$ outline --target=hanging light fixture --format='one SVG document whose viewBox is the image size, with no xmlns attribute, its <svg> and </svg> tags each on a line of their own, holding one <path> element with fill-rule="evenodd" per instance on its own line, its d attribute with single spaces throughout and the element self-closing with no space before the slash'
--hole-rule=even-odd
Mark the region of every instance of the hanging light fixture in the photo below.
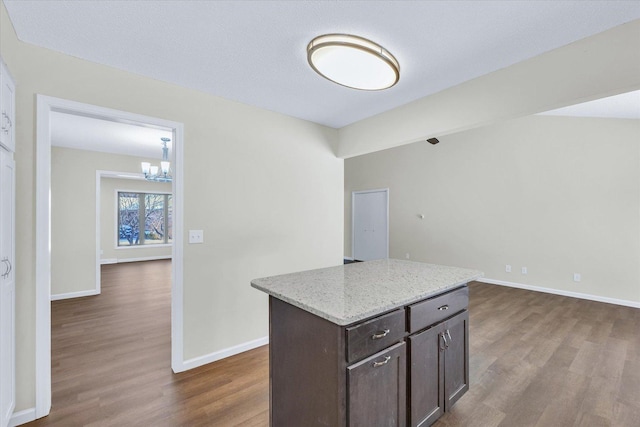
<svg viewBox="0 0 640 427">
<path fill-rule="evenodd" d="M 170 138 L 163 137 L 161 138 L 162 144 L 162 160 L 160 163 L 160 169 L 157 165 L 152 165 L 148 162 L 141 162 L 142 173 L 143 173 L 146 180 L 160 182 L 171 182 L 172 178 L 171 174 L 167 143 L 170 142 Z"/>
<path fill-rule="evenodd" d="M 398 82 L 400 69 L 398 61 L 391 53 L 376 43 L 358 36 L 343 34 L 328 34 L 314 38 L 307 47 L 307 56 L 309 64 L 317 73 L 331 81 L 350 88 L 373 91 L 390 88 Z"/>
</svg>

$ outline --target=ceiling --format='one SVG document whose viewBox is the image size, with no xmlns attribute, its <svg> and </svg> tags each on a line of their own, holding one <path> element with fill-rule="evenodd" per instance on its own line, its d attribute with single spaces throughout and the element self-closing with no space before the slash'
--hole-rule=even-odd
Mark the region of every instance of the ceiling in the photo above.
<svg viewBox="0 0 640 427">
<path fill-rule="evenodd" d="M 23 41 L 70 55 L 248 104 L 337 128 L 377 114 L 627 22 L 640 18 L 640 1 L 254 1 L 4 1 L 19 38 Z M 358 91 L 333 84 L 313 72 L 306 60 L 306 45 L 316 35 L 335 32 L 356 34 L 376 41 L 389 50 L 400 61 L 401 75 L 399 83 L 391 89 L 375 92 Z"/>
<path fill-rule="evenodd" d="M 173 138 L 172 132 L 170 131 L 116 122 L 94 118 L 58 112 L 51 112 L 51 144 L 55 146 L 127 155 L 152 159 L 162 159 L 162 137 Z M 171 158 L 172 141 L 167 144 L 170 149 L 168 158 Z"/>
<path fill-rule="evenodd" d="M 542 115 L 572 116 L 585 117 L 611 118 L 640 119 L 640 90 L 618 95 L 578 104 L 542 113 Z"/>
</svg>

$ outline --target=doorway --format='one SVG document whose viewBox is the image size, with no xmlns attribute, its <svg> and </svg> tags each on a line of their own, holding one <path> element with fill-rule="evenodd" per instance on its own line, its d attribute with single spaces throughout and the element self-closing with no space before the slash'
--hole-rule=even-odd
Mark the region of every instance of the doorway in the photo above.
<svg viewBox="0 0 640 427">
<path fill-rule="evenodd" d="M 184 132 L 182 123 L 110 109 L 37 94 L 36 193 L 36 381 L 36 418 L 45 417 L 51 410 L 51 267 L 51 203 L 50 199 L 51 183 L 51 122 L 53 113 L 64 113 L 148 128 L 167 129 L 172 133 L 174 145 L 172 163 L 175 167 L 173 175 L 172 189 L 173 201 L 173 237 L 171 279 L 171 366 L 174 373 L 185 370 L 183 360 L 183 300 L 182 281 L 183 259 L 183 158 Z"/>
<path fill-rule="evenodd" d="M 389 201 L 389 189 L 377 189 L 379 190 L 356 191 L 352 192 L 352 252 L 354 260 L 364 261 L 388 258 L 389 254 L 389 230 L 388 223 Z"/>
</svg>

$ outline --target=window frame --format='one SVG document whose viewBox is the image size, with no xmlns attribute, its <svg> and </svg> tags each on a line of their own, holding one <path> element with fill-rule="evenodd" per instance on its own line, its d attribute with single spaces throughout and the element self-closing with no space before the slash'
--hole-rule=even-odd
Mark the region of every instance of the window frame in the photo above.
<svg viewBox="0 0 640 427">
<path fill-rule="evenodd" d="M 120 204 L 119 206 L 120 193 L 129 193 L 138 194 L 139 200 L 141 194 L 143 197 L 148 194 L 161 195 L 165 196 L 163 209 L 165 230 L 168 230 L 168 215 L 169 203 L 168 205 L 169 195 L 173 200 L 173 192 L 159 191 L 130 190 L 124 189 L 116 189 L 115 192 L 115 247 L 116 250 L 127 249 L 156 248 L 171 247 L 174 242 L 168 242 L 168 235 L 165 236 L 165 243 L 129 245 L 124 246 L 119 244 L 120 240 Z"/>
</svg>

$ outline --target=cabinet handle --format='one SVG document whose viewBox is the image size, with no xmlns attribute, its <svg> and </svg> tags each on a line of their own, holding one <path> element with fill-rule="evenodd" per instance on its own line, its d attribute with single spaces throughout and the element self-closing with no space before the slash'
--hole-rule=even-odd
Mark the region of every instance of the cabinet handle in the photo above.
<svg viewBox="0 0 640 427">
<path fill-rule="evenodd" d="M 378 332 L 372 335 L 371 338 L 373 340 L 377 340 L 383 338 L 389 334 L 391 330 L 387 329 L 383 330 L 385 331 Z"/>
<path fill-rule="evenodd" d="M 390 356 L 386 356 L 383 361 L 377 362 L 373 362 L 372 366 L 375 368 L 385 365 L 389 362 L 391 358 Z"/>
<path fill-rule="evenodd" d="M 447 338 L 444 332 L 442 335 L 442 336 L 444 343 L 444 349 L 442 347 L 441 350 L 442 350 L 446 349 L 450 346 L 449 345 L 447 341 Z"/>
<path fill-rule="evenodd" d="M 452 342 L 452 338 L 450 332 L 451 331 L 447 329 L 446 332 L 446 334 L 449 340 L 449 342 Z M 447 346 L 448 348 L 448 345 Z"/>
<path fill-rule="evenodd" d="M 441 311 L 445 311 L 449 309 L 449 306 L 448 305 L 445 305 L 438 307 L 438 310 Z"/>
<path fill-rule="evenodd" d="M 3 278 L 7 278 L 9 274 L 11 268 L 7 258 L 6 257 L 0 261 L 4 263 L 5 263 L 6 268 L 4 273 L 2 275 Z"/>
</svg>

